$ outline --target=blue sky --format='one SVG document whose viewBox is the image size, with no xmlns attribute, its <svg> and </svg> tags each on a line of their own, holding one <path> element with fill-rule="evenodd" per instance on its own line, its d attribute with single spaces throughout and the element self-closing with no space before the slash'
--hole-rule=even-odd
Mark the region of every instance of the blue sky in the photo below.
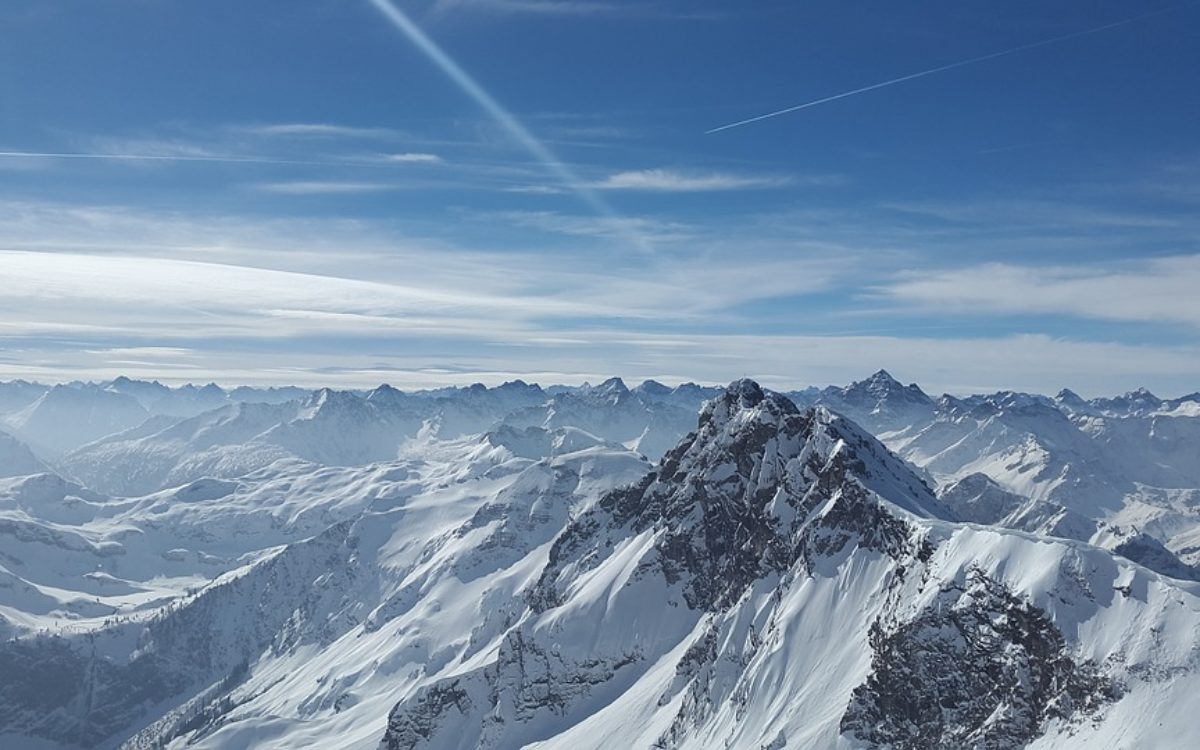
<svg viewBox="0 0 1200 750">
<path fill-rule="evenodd" d="M 749 374 L 775 387 L 844 382 L 883 367 L 934 392 L 1014 389 L 1103 393 L 1146 385 L 1169 396 L 1200 389 L 1200 98 L 1199 4 L 1090 2 L 748 2 L 576 0 L 231 0 L 6 0 L 0 14 L 0 376 L 53 380 L 131 375 L 181 381 L 420 386 L 510 379 L 573 382 L 609 376 L 719 382 Z M 712 128 L 923 71 L 1016 48 L 1014 52 L 721 132 Z M 409 23 L 442 52 L 421 45 Z"/>
</svg>

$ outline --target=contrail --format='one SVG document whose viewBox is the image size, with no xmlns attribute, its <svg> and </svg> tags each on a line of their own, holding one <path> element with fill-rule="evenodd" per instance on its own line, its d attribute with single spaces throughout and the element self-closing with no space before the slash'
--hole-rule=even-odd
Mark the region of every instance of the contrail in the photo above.
<svg viewBox="0 0 1200 750">
<path fill-rule="evenodd" d="M 735 128 L 883 88 L 947 71 L 972 65 L 991 60 L 1128 25 L 1192 5 L 1197 3 L 1190 2 L 1145 13 L 1099 26 L 951 63 L 818 99 L 794 106 L 706 130 L 704 134 L 711 134 Z"/>
<path fill-rule="evenodd" d="M 434 41 L 429 37 L 402 11 L 390 0 L 369 0 L 386 18 L 467 95 L 564 184 L 574 192 L 594 211 L 606 219 L 613 219 L 618 228 L 621 223 L 617 214 L 544 144 L 538 139 L 513 115 L 508 111 Z M 650 251 L 650 244 L 647 238 L 618 229 L 641 250 Z"/>
</svg>

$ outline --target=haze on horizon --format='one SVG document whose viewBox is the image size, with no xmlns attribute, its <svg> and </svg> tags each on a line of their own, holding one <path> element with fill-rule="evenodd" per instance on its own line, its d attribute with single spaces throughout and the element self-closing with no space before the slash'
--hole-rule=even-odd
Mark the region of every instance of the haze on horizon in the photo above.
<svg viewBox="0 0 1200 750">
<path fill-rule="evenodd" d="M 1196 391 L 1200 354 L 1200 146 L 1195 3 L 1066 2 L 1049 6 L 1025 0 L 985 9 L 947 1 L 870 5 L 591 0 L 334 0 L 178 3 L 13 0 L 0 9 L 0 379 L 103 380 L 122 375 L 168 382 L 410 388 L 513 380 L 572 384 L 611 377 L 723 383 L 748 374 L 777 389 L 850 382 L 882 367 L 934 394 L 1010 389 L 1097 395 L 1148 387 L 1165 397 Z M 823 103 L 725 130 L 720 127 L 819 101 Z"/>
</svg>

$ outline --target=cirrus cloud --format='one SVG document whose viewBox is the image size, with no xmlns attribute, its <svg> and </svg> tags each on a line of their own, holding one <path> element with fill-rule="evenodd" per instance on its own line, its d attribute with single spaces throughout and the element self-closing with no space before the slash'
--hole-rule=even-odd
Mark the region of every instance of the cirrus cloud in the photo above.
<svg viewBox="0 0 1200 750">
<path fill-rule="evenodd" d="M 1083 318 L 1138 323 L 1171 323 L 1200 327 L 1200 297 L 1194 291 L 1200 287 L 1200 254 L 1158 258 L 1142 262 L 1124 262 L 1099 266 L 1039 266 L 996 263 L 910 274 L 879 290 L 883 295 L 903 304 L 922 308 L 971 313 L 1032 314 L 1057 314 Z"/>
<path fill-rule="evenodd" d="M 641 170 L 618 172 L 591 184 L 595 189 L 658 192 L 701 192 L 764 189 L 782 187 L 793 183 L 795 179 L 788 176 L 747 175 L 719 172 L 697 172 L 660 169 Z"/>
</svg>

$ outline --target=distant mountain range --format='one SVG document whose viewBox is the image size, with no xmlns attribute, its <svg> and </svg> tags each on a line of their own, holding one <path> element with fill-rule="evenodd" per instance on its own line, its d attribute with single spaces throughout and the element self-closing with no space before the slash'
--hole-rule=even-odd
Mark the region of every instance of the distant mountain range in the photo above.
<svg viewBox="0 0 1200 750">
<path fill-rule="evenodd" d="M 835 748 L 1192 747 L 1200 743 L 1193 716 L 1200 703 L 1200 395 L 1165 401 L 1143 391 L 1100 399 L 1015 393 L 935 398 L 882 372 L 847 386 L 774 394 L 745 379 L 723 387 L 655 383 L 543 387 L 522 382 L 418 392 L 182 387 L 128 380 L 47 386 L 0 382 L 0 695 L 0 747 L 25 748 Z"/>
</svg>

